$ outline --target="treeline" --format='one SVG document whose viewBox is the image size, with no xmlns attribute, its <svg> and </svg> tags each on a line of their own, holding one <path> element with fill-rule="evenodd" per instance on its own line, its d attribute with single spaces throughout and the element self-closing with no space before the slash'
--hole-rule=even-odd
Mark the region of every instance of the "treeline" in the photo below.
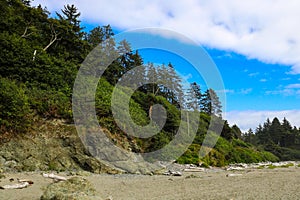
<svg viewBox="0 0 300 200">
<path fill-rule="evenodd" d="M 255 131 L 251 129 L 243 135 L 245 141 L 251 143 L 255 145 L 261 145 L 264 149 L 269 151 L 273 153 L 283 160 L 287 160 L 300 159 L 300 129 L 295 126 L 293 127 L 289 121 L 285 117 L 281 123 L 276 116 L 272 121 L 268 118 L 264 124 L 257 127 Z"/>
<path fill-rule="evenodd" d="M 73 84 L 80 65 L 91 50 L 99 43 L 113 36 L 113 31 L 109 25 L 94 28 L 91 32 L 84 32 L 79 19 L 80 13 L 74 5 L 67 5 L 58 13 L 56 18 L 51 18 L 49 12 L 40 5 L 36 7 L 30 6 L 30 1 L 22 0 L 0 0 L 0 7 L 1 11 L 0 16 L 0 61 L 1 65 L 0 70 L 1 105 L 0 128 L 1 133 L 14 133 L 25 132 L 30 128 L 33 121 L 33 117 L 37 115 L 46 118 L 60 118 L 71 122 L 72 118 L 71 101 Z M 135 55 L 128 54 L 124 62 L 121 58 L 113 63 L 113 67 L 124 65 L 125 62 L 131 62 L 135 59 Z M 118 48 L 127 48 L 121 43 Z M 108 71 L 105 77 L 112 77 Z"/>
<path fill-rule="evenodd" d="M 137 66 L 143 65 L 143 60 L 137 51 L 133 52 L 129 44 L 125 41 L 116 44 L 112 37 L 114 33 L 109 25 L 96 27 L 89 32 L 84 32 L 79 19 L 80 13 L 74 5 L 67 5 L 62 9 L 60 13 L 56 12 L 57 18 L 51 18 L 49 12 L 40 5 L 36 7 L 30 7 L 30 1 L 20 0 L 0 0 L 0 7 L 2 11 L 0 14 L 1 23 L 0 30 L 0 61 L 1 65 L 0 69 L 1 79 L 2 102 L 1 127 L 2 132 L 10 130 L 20 132 L 24 131 L 31 120 L 28 113 L 37 114 L 49 118 L 53 117 L 58 118 L 64 118 L 72 121 L 71 100 L 73 83 L 80 65 L 90 51 L 102 42 L 108 40 L 113 53 L 122 55 L 112 63 L 102 76 L 112 85 L 115 85 L 124 74 Z M 146 79 L 153 79 L 164 80 L 165 82 L 153 84 L 149 84 L 140 88 L 139 91 L 165 97 L 172 104 L 179 108 L 180 103 L 185 107 L 185 96 L 181 83 L 181 79 L 176 73 L 171 63 L 157 67 L 150 63 L 141 68 L 144 70 L 133 75 L 134 78 L 142 82 Z M 210 89 L 203 101 L 203 109 L 208 113 L 214 113 L 212 108 L 213 104 L 210 100 L 209 94 L 216 94 Z M 163 85 L 168 82 L 171 87 L 168 88 Z"/>
<path fill-rule="evenodd" d="M 118 145 L 136 152 L 150 152 L 160 149 L 173 140 L 180 127 L 188 138 L 189 127 L 192 120 L 182 116 L 182 110 L 194 117 L 199 118 L 199 123 L 193 143 L 183 156 L 177 160 L 181 163 L 190 163 L 221 166 L 234 162 L 242 162 L 277 161 L 277 157 L 270 153 L 258 150 L 255 146 L 242 141 L 242 134 L 239 128 L 235 125 L 231 127 L 222 117 L 222 105 L 216 93 L 212 88 L 202 91 L 198 83 L 192 83 L 186 92 L 183 87 L 181 81 L 172 64 L 155 66 L 151 63 L 145 64 L 138 51 L 133 51 L 127 41 L 116 42 L 113 38 L 114 33 L 109 25 L 96 27 L 89 32 L 85 32 L 79 19 L 80 13 L 74 5 L 66 5 L 61 11 L 56 13 L 57 18 L 51 18 L 49 12 L 41 6 L 34 7 L 30 6 L 30 1 L 24 0 L 0 0 L 0 74 L 0 111 L 0 139 L 7 135 L 19 133 L 29 133 L 35 122 L 39 118 L 51 119 L 56 118 L 63 119 L 69 122 L 73 122 L 72 113 L 72 89 L 79 67 L 90 51 L 103 41 L 110 47 L 110 53 L 120 55 L 103 73 L 102 77 L 99 81 L 95 96 L 95 109 L 100 124 L 108 130 L 113 141 Z M 139 125 L 147 125 L 151 119 L 159 123 L 149 111 L 153 105 L 160 104 L 165 108 L 167 115 L 162 130 L 152 137 L 143 139 L 127 135 L 115 122 L 111 108 L 112 93 L 120 78 L 127 73 L 134 73 L 132 83 L 139 85 L 144 81 L 150 82 L 139 87 L 130 98 L 130 114 L 134 122 Z M 199 150 L 208 132 L 212 138 L 218 138 L 217 132 L 221 131 L 221 135 L 214 149 L 206 148 L 210 153 L 203 158 L 199 157 Z M 127 97 L 129 89 L 124 86 L 124 91 L 118 92 L 120 97 Z M 138 66 L 143 66 L 137 71 L 132 70 Z M 174 150 L 181 148 L 180 143 Z M 120 124 L 124 126 L 131 126 L 131 124 Z M 120 117 L 125 113 L 120 112 Z M 150 80 L 162 80 L 156 82 Z"/>
</svg>

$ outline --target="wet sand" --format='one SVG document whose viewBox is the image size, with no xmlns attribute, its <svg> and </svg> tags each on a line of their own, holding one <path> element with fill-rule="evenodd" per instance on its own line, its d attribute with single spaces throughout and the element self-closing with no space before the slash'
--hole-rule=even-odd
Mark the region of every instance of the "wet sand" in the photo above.
<svg viewBox="0 0 300 200">
<path fill-rule="evenodd" d="M 123 200 L 138 199 L 167 199 L 165 200 L 174 199 L 223 199 L 289 199 L 293 200 L 300 199 L 300 167 L 290 167 L 288 168 L 262 169 L 247 169 L 240 171 L 211 170 L 204 172 L 186 172 L 181 176 L 172 176 L 156 175 L 152 176 L 138 175 L 112 175 L 100 174 L 102 175 L 93 174 L 83 177 L 91 182 L 94 186 L 98 195 L 104 199 Z M 34 172 L 32 173 L 21 173 L 5 174 L 6 178 L 0 179 L 0 186 L 12 183 L 8 180 L 12 178 L 16 181 L 17 178 L 22 179 L 29 179 L 35 182 L 29 188 L 20 189 L 0 190 L 0 200 L 38 200 L 43 193 L 43 189 L 53 181 L 45 178 L 40 173 Z M 64 175 L 62 172 L 60 175 Z"/>
</svg>

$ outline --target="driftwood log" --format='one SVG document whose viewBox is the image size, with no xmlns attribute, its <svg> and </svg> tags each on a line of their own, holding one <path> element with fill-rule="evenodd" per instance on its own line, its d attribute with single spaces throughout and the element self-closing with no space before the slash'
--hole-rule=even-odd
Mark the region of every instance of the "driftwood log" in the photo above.
<svg viewBox="0 0 300 200">
<path fill-rule="evenodd" d="M 0 186 L 0 189 L 22 189 L 27 187 L 33 184 L 33 181 L 29 180 L 24 180 L 20 179 L 22 180 L 18 180 L 19 183 L 8 185 Z"/>
<path fill-rule="evenodd" d="M 227 174 L 226 177 L 230 177 L 243 176 L 243 174 Z"/>
<path fill-rule="evenodd" d="M 53 179 L 56 181 L 65 181 L 68 179 L 62 176 L 56 175 L 52 173 L 50 174 L 43 173 L 43 177 Z"/>
</svg>

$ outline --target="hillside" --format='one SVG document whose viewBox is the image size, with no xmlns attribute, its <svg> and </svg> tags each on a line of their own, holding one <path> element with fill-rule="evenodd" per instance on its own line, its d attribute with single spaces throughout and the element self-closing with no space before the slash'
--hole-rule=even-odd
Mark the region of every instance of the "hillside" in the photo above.
<svg viewBox="0 0 300 200">
<path fill-rule="evenodd" d="M 58 13 L 56 18 L 52 18 L 47 10 L 41 6 L 31 7 L 29 1 L 11 0 L 1 0 L 0 27 L 0 91 L 0 143 L 1 147 L 0 158 L 0 169 L 5 170 L 29 171 L 36 170 L 86 170 L 97 173 L 116 173 L 122 171 L 133 173 L 149 173 L 153 166 L 147 165 L 142 161 L 173 160 L 183 164 L 190 163 L 205 166 L 223 166 L 232 163 L 246 163 L 283 160 L 287 158 L 276 152 L 267 145 L 262 146 L 247 139 L 236 125 L 230 126 L 222 116 L 222 106 L 213 88 L 202 91 L 198 83 L 191 83 L 188 91 L 184 92 L 180 76 L 176 73 L 172 63 L 158 66 L 151 63 L 145 64 L 138 51 L 133 51 L 126 41 L 116 44 L 113 38 L 114 33 L 109 25 L 97 27 L 86 33 L 79 20 L 80 13 L 74 5 L 67 5 Z M 88 125 L 73 119 L 74 94 L 73 87 L 77 73 L 86 56 L 100 43 L 106 41 L 106 46 L 96 48 L 102 53 L 110 47 L 110 54 L 119 55 L 105 71 L 97 70 L 89 73 L 102 73 L 95 94 L 95 112 L 105 138 L 92 135 L 97 127 Z M 143 66 L 132 75 L 142 83 L 148 79 L 165 80 L 141 86 L 134 91 L 128 86 L 124 85 L 116 89 L 116 85 L 125 73 L 138 66 Z M 102 139 L 119 147 L 123 153 L 115 152 L 108 148 L 106 153 L 101 152 Z M 76 128 L 82 125 L 87 135 L 77 135 Z M 125 158 L 141 161 L 133 167 Z M 84 107 L 77 107 L 75 112 L 84 113 Z M 156 134 L 146 137 L 140 137 L 154 130 Z M 110 161 L 109 155 L 115 155 L 118 159 Z M 113 93 L 118 97 L 112 106 Z M 129 105 L 124 104 L 124 99 L 129 99 Z M 163 105 L 164 111 L 155 105 Z M 112 109 L 113 105 L 117 107 L 117 113 Z M 300 157 L 292 156 L 288 159 L 298 159 Z M 79 98 L 85 98 L 84 94 L 79 94 Z M 84 139 L 93 138 L 92 143 Z M 127 122 L 128 112 L 131 120 Z M 291 145 L 285 148 L 294 148 Z M 294 147 L 299 143 L 293 143 Z M 271 150 L 271 153 L 264 150 Z"/>
</svg>

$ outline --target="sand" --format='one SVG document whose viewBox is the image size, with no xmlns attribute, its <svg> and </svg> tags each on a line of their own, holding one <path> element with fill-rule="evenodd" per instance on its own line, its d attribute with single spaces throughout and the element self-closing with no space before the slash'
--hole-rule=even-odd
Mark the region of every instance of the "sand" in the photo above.
<svg viewBox="0 0 300 200">
<path fill-rule="evenodd" d="M 289 199 L 293 200 L 300 199 L 300 167 L 290 167 L 288 168 L 262 169 L 248 169 L 240 171 L 211 170 L 204 172 L 186 172 L 181 176 L 177 177 L 173 176 L 156 175 L 152 176 L 138 175 L 118 175 L 94 174 L 83 177 L 90 181 L 94 186 L 98 195 L 104 199 L 108 199 L 119 200 L 123 199 L 127 200 L 134 199 L 164 199 L 168 200 L 175 199 L 251 199 Z M 53 181 L 45 178 L 40 173 L 36 172 L 30 173 L 18 173 L 6 174 L 6 178 L 0 179 L 0 185 L 10 184 L 9 179 L 13 178 L 16 182 L 16 178 L 23 179 L 29 179 L 35 182 L 33 185 L 27 188 L 22 189 L 0 190 L 0 200 L 35 200 L 39 199 L 43 192 L 43 189 Z M 60 175 L 66 175 L 61 172 Z"/>
</svg>

